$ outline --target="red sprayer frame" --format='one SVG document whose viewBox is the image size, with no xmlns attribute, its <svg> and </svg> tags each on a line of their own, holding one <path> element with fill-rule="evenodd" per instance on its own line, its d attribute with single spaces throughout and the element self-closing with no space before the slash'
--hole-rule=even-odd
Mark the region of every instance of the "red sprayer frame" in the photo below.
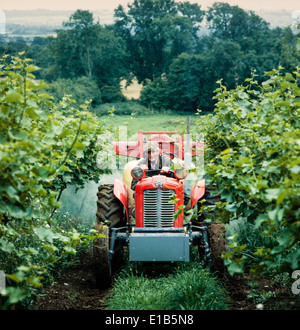
<svg viewBox="0 0 300 330">
<path fill-rule="evenodd" d="M 116 154 L 136 158 L 143 158 L 144 135 L 153 135 L 147 141 L 154 141 L 158 143 L 161 154 L 166 153 L 175 153 L 176 157 L 183 160 L 184 158 L 184 153 L 187 146 L 180 131 L 143 131 L 139 130 L 138 133 L 138 142 L 129 141 L 125 141 L 113 142 L 113 146 Z M 190 142 L 191 157 L 202 152 L 200 151 L 196 151 L 196 148 L 203 148 L 203 143 Z M 167 135 L 173 135 L 175 134 L 179 134 L 178 141 L 176 141 Z"/>
</svg>

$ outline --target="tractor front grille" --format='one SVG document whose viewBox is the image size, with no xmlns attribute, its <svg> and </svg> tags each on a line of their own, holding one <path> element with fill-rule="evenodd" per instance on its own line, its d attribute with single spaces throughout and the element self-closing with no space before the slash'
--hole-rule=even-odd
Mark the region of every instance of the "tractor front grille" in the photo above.
<svg viewBox="0 0 300 330">
<path fill-rule="evenodd" d="M 166 189 L 149 189 L 144 191 L 143 196 L 143 227 L 174 227 L 174 215 L 175 203 L 169 203 L 170 197 L 174 194 L 174 190 Z"/>
</svg>

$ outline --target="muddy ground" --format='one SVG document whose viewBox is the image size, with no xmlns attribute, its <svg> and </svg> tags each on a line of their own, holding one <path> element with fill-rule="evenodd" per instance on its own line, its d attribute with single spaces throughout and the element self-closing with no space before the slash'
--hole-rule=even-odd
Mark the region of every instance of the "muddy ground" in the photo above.
<svg viewBox="0 0 300 330">
<path fill-rule="evenodd" d="M 101 310 L 107 308 L 107 301 L 112 289 L 104 290 L 99 290 L 96 285 L 94 278 L 91 253 L 81 258 L 81 263 L 74 268 L 65 270 L 59 280 L 51 286 L 45 289 L 41 296 L 38 299 L 35 308 L 38 310 Z M 263 305 L 263 309 L 268 310 L 300 310 L 300 301 L 299 296 L 292 295 L 290 292 L 290 287 L 285 287 L 278 281 L 274 282 L 273 280 L 260 278 L 258 279 L 251 279 L 248 277 L 229 277 L 224 283 L 230 298 L 230 305 L 232 310 L 255 310 L 262 307 L 256 300 L 255 293 L 272 292 L 277 293 L 273 297 L 266 299 Z"/>
</svg>

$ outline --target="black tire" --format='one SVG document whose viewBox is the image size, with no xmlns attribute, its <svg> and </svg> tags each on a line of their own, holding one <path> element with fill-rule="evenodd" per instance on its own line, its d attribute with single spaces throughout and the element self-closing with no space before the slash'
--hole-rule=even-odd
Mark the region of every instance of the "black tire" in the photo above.
<svg viewBox="0 0 300 330">
<path fill-rule="evenodd" d="M 109 252 L 110 244 L 111 228 L 115 227 L 116 228 L 124 226 L 123 205 L 113 194 L 113 184 L 108 184 L 99 186 L 97 195 L 98 197 L 96 218 L 97 216 L 97 223 L 95 227 L 98 233 L 105 235 L 97 239 L 94 244 L 94 265 L 96 285 L 103 290 L 111 285 L 112 275 L 119 269 L 122 264 L 123 256 L 121 243 L 117 241 L 114 248 L 114 255 L 111 261 L 109 259 Z"/>
<path fill-rule="evenodd" d="M 121 202 L 117 199 L 113 193 L 113 189 L 114 185 L 112 184 L 108 184 L 99 186 L 97 196 L 98 196 L 97 205 L 97 214 L 96 212 L 97 219 L 97 223 L 106 224 L 109 228 L 118 227 L 124 225 L 123 206 Z"/>
<path fill-rule="evenodd" d="M 198 203 L 198 207 L 200 208 L 203 205 L 211 206 L 216 204 L 216 203 L 221 201 L 220 194 L 216 194 L 215 190 L 213 186 L 206 186 L 205 189 L 205 193 L 201 200 L 205 200 L 204 202 Z M 209 213 L 205 212 L 198 217 L 198 222 L 202 222 L 208 217 Z M 211 213 L 214 214 L 213 210 Z"/>
<path fill-rule="evenodd" d="M 199 254 L 201 259 L 204 260 L 205 265 L 210 268 L 212 272 L 216 272 L 220 274 L 225 274 L 226 270 L 222 256 L 223 252 L 227 252 L 226 251 L 225 225 L 220 221 L 213 221 L 210 223 L 203 223 L 206 218 L 208 217 L 208 213 L 204 213 L 198 216 L 197 223 L 207 226 L 208 236 L 208 242 L 210 250 L 209 256 L 204 253 L 206 241 L 201 243 L 203 244 L 199 246 Z M 203 205 L 213 205 L 221 200 L 220 195 L 215 193 L 215 187 L 211 186 L 205 186 L 205 195 L 201 198 L 206 201 L 198 204 L 199 208 Z M 213 210 L 211 214 L 214 214 Z"/>
<path fill-rule="evenodd" d="M 96 283 L 98 288 L 104 289 L 110 286 L 112 278 L 111 264 L 109 260 L 109 228 L 98 223 L 95 227 L 98 233 L 104 235 L 104 237 L 100 237 L 94 242 L 93 255 L 94 271 Z"/>
<path fill-rule="evenodd" d="M 215 221 L 213 222 L 208 224 L 208 229 L 210 249 L 210 268 L 212 272 L 216 272 L 219 274 L 225 274 L 226 270 L 226 266 L 224 265 L 224 261 L 222 257 L 222 254 L 227 251 L 226 250 L 225 227 L 224 223 L 220 221 Z"/>
</svg>

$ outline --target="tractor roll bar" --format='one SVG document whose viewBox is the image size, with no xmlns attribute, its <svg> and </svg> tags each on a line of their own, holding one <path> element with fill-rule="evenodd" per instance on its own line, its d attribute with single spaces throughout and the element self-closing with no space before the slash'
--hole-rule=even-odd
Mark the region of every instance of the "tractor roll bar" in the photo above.
<svg viewBox="0 0 300 330">
<path fill-rule="evenodd" d="M 183 159 L 183 149 L 184 145 L 182 132 L 180 131 L 145 131 L 139 130 L 138 133 L 138 143 L 139 157 L 142 158 L 143 156 L 144 135 L 150 134 L 157 135 L 162 138 L 162 141 L 159 141 L 159 145 L 161 143 L 174 143 L 176 142 L 169 137 L 168 139 L 167 135 L 177 134 L 179 135 L 178 140 L 178 153 L 177 157 L 181 159 Z"/>
</svg>

